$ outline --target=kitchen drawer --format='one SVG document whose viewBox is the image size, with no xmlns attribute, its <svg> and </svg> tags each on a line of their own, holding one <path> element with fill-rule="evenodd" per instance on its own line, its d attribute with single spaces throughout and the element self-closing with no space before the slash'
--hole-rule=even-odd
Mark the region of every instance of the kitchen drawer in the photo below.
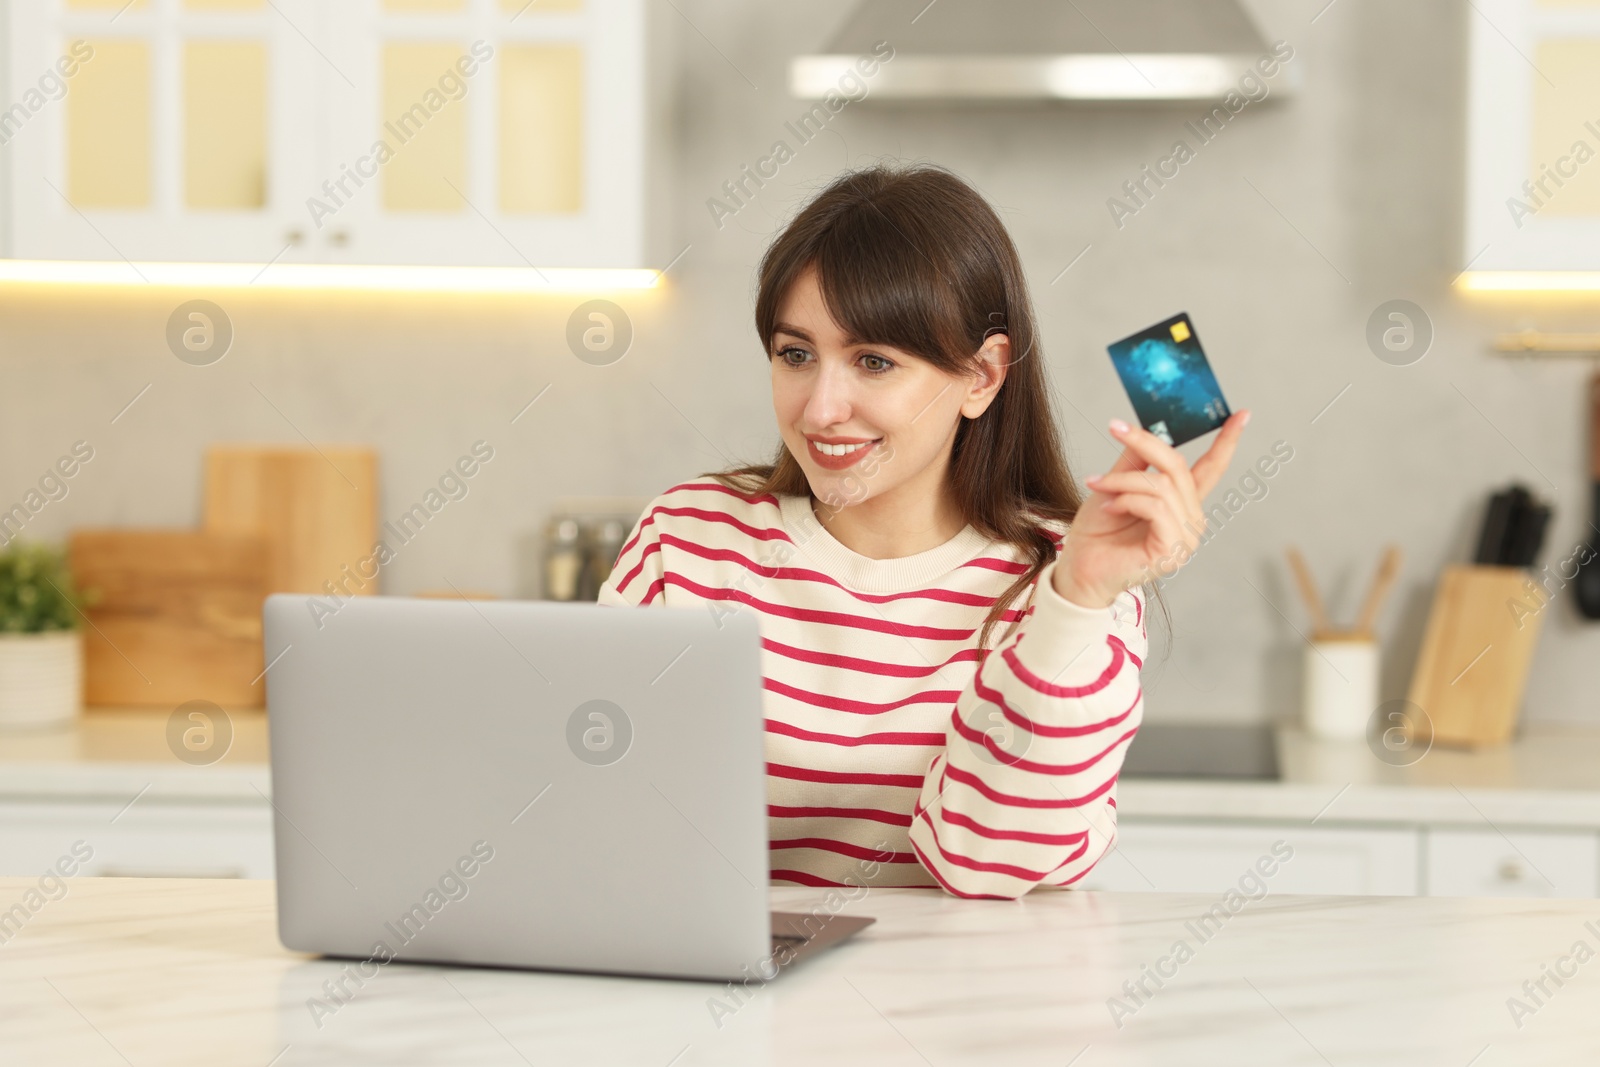
<svg viewBox="0 0 1600 1067">
<path fill-rule="evenodd" d="M 1600 897 L 1600 837 L 1591 832 L 1561 832 L 1508 829 L 1504 836 L 1493 829 L 1449 829 L 1426 830 L 1425 892 L 1432 896 L 1461 896 L 1587 898 Z"/>
<path fill-rule="evenodd" d="M 1268 824 L 1215 824 L 1129 820 L 1120 823 L 1115 848 L 1078 884 L 1084 889 L 1219 893 L 1239 886 L 1239 881 L 1263 857 L 1274 858 L 1273 845 L 1280 840 L 1294 851 L 1265 881 L 1271 893 L 1390 895 L 1414 895 L 1419 891 L 1418 834 L 1416 830 L 1380 828 L 1369 829 L 1313 827 L 1304 823 Z"/>
<path fill-rule="evenodd" d="M 0 876 L 37 876 L 70 851 L 75 841 L 82 841 L 94 851 L 77 873 L 88 876 L 206 877 L 272 878 L 274 873 L 271 808 L 266 804 L 161 804 L 107 800 L 55 802 L 6 801 L 0 804 Z"/>
</svg>

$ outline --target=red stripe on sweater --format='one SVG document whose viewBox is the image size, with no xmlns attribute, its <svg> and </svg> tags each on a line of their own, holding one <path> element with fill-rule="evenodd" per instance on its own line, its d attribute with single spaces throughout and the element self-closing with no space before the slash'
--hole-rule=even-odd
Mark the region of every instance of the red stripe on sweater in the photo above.
<svg viewBox="0 0 1600 1067">
<path fill-rule="evenodd" d="M 882 888 L 935 888 L 934 883 L 926 880 L 911 882 L 884 884 L 880 885 L 876 882 L 869 883 L 864 880 L 854 883 L 833 881 L 810 873 L 781 868 L 773 868 L 770 873 L 770 879 L 775 880 L 783 879 L 807 886 L 821 888 L 859 889 Z M 927 873 L 918 863 L 917 868 Z"/>
<path fill-rule="evenodd" d="M 686 491 L 710 491 L 722 493 L 749 504 L 769 504 L 777 507 L 779 502 L 774 494 L 747 495 L 717 481 L 679 483 L 661 495 L 667 496 Z"/>
<path fill-rule="evenodd" d="M 808 650 L 763 637 L 762 644 L 766 650 L 792 660 L 889 677 L 926 677 L 936 674 L 945 667 L 964 661 L 976 662 L 980 656 L 977 647 L 963 649 L 937 665 L 911 665 L 891 663 Z"/>
<path fill-rule="evenodd" d="M 1000 840 L 1012 840 L 1045 845 L 1070 845 L 1087 838 L 1088 830 L 1065 834 L 1047 834 L 1025 831 L 996 829 L 985 825 L 969 816 L 951 811 L 946 804 L 939 813 L 941 821 L 965 828 L 983 837 Z M 920 817 L 922 813 L 920 806 L 915 814 Z"/>
<path fill-rule="evenodd" d="M 913 841 L 912 847 L 923 867 L 948 894 L 963 899 L 1012 899 L 996 894 L 971 894 L 957 889 L 947 881 L 927 858 L 918 845 Z"/>
<path fill-rule="evenodd" d="M 756 528 L 726 513 L 691 507 L 681 507 L 673 508 L 658 506 L 652 510 L 651 515 L 662 514 L 679 517 L 686 517 L 730 526 L 752 538 L 765 541 L 782 541 L 794 544 L 787 532 L 780 527 Z"/>
<path fill-rule="evenodd" d="M 1121 670 L 1125 658 L 1131 655 L 1121 641 L 1109 633 L 1105 639 L 1112 649 L 1112 658 L 1097 679 L 1085 686 L 1059 686 L 1035 674 L 1022 664 L 1014 651 L 1026 634 L 1019 634 L 1016 640 L 1002 651 L 1002 658 L 1018 678 L 1035 691 L 1050 697 L 1081 697 L 1091 695 L 1106 687 Z"/>
<path fill-rule="evenodd" d="M 633 580 L 641 572 L 650 556 L 654 554 L 659 554 L 660 548 L 660 542 L 652 541 L 640 554 L 638 561 L 634 565 L 615 586 L 617 592 L 622 593 Z M 618 558 L 622 558 L 620 553 Z"/>
<path fill-rule="evenodd" d="M 1056 882 L 1050 884 L 1057 887 L 1064 887 L 1072 885 L 1080 880 L 1093 870 L 1098 864 L 1098 860 L 1093 864 L 1069 878 Z"/>
<path fill-rule="evenodd" d="M 650 510 L 646 517 L 641 520 L 633 536 L 619 553 L 618 558 L 624 558 L 643 534 L 646 527 L 655 525 L 656 515 L 687 517 L 730 526 L 752 538 L 765 541 L 780 540 L 793 544 L 792 540 L 784 530 L 775 527 L 757 529 L 725 513 L 690 507 L 671 507 L 659 505 Z"/>
<path fill-rule="evenodd" d="M 989 786 L 978 777 L 946 763 L 943 772 L 956 781 L 972 788 L 987 799 L 1007 806 L 1032 809 L 1048 809 L 1081 807 L 1095 802 L 1115 785 L 1116 774 L 1090 792 L 1076 798 L 1044 799 L 1025 797 L 1004 793 Z"/>
<path fill-rule="evenodd" d="M 949 629 L 893 623 L 880 617 L 869 618 L 838 612 L 796 608 L 762 601 L 740 590 L 707 587 L 676 573 L 669 573 L 663 576 L 668 584 L 678 586 L 707 600 L 732 601 L 744 604 L 767 615 L 886 633 L 892 635 L 933 640 L 964 641 L 972 636 L 974 629 Z"/>
<path fill-rule="evenodd" d="M 747 570 L 764 578 L 811 582 L 828 586 L 866 603 L 887 603 L 908 599 L 922 599 L 985 608 L 991 607 L 996 598 L 978 594 L 935 588 L 919 589 L 896 593 L 880 594 L 861 593 L 851 589 L 827 574 L 807 568 L 758 563 L 736 550 L 712 548 L 663 532 L 659 537 L 659 544 L 669 545 L 706 560 L 737 563 Z"/>
<path fill-rule="evenodd" d="M 852 843 L 827 838 L 809 837 L 803 838 L 770 841 L 769 846 L 770 850 L 801 849 L 814 849 L 831 852 L 853 858 L 888 864 L 913 864 L 918 861 L 913 853 L 883 851 Z"/>
<path fill-rule="evenodd" d="M 810 731 L 786 722 L 769 718 L 765 722 L 766 731 L 803 740 L 829 744 L 844 747 L 856 747 L 866 745 L 914 746 L 942 746 L 946 740 L 944 732 L 882 732 L 856 736 Z"/>
<path fill-rule="evenodd" d="M 997 706 L 1008 720 L 1037 736 L 1056 738 L 1085 736 L 1113 727 L 1125 721 L 1142 700 L 1142 686 L 1136 691 L 1133 701 L 1123 713 L 1092 723 L 1079 726 L 1048 726 L 1036 723 L 1013 708 L 1005 699 L 1003 693 L 986 685 L 980 675 L 974 676 L 974 692 L 980 699 Z"/>
<path fill-rule="evenodd" d="M 832 806 L 786 806 L 769 804 L 768 813 L 770 818 L 792 818 L 803 819 L 826 818 L 841 818 L 875 822 L 908 828 L 913 818 L 907 813 L 868 808 L 852 808 Z"/>
<path fill-rule="evenodd" d="M 1088 850 L 1089 840 L 1086 834 L 1084 839 L 1080 846 L 1060 864 L 1049 873 L 1052 875 L 1081 858 Z M 1087 873 L 1095 864 L 1091 863 L 1089 867 L 1075 876 L 1073 880 Z"/>
<path fill-rule="evenodd" d="M 617 561 L 624 559 L 642 536 L 646 527 L 654 524 L 654 515 L 650 514 L 640 520 L 632 534 L 619 551 L 617 557 Z"/>
<path fill-rule="evenodd" d="M 928 829 L 934 845 L 943 860 L 963 868 L 983 873 L 1002 874 L 1037 885 L 1050 872 L 1038 872 L 1012 864 L 979 861 L 948 849 L 939 841 L 936 827 L 925 809 L 918 818 Z"/>
<path fill-rule="evenodd" d="M 924 780 L 921 775 L 856 772 L 825 771 L 811 768 L 797 767 L 768 762 L 765 767 L 770 776 L 800 781 L 823 782 L 840 784 L 893 786 L 920 789 Z"/>
<path fill-rule="evenodd" d="M 764 679 L 764 688 L 812 706 L 855 714 L 874 715 L 886 713 L 902 707 L 919 704 L 953 704 L 961 693 L 954 690 L 939 690 L 923 691 L 897 701 L 878 704 L 810 692 L 775 680 L 769 677 Z"/>
<path fill-rule="evenodd" d="M 1031 773 L 1057 776 L 1080 773 L 1092 767 L 1107 755 L 1135 735 L 1138 728 L 1128 730 L 1108 746 L 1087 760 L 1073 764 L 1052 764 L 1033 761 L 1009 753 L 997 745 L 987 732 L 978 730 L 963 722 L 958 711 L 952 713 L 951 724 L 955 732 L 970 743 L 981 745 L 1006 766 Z"/>
<path fill-rule="evenodd" d="M 805 886 L 823 888 L 859 888 L 859 886 L 851 886 L 820 877 L 809 873 L 789 869 L 773 868 L 770 872 L 770 880 L 781 879 L 798 883 Z"/>
</svg>

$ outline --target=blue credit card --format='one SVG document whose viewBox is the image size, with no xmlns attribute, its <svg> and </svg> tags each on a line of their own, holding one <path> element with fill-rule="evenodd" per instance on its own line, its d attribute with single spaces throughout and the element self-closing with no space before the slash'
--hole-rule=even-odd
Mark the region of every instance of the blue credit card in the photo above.
<svg viewBox="0 0 1600 1067">
<path fill-rule="evenodd" d="M 1219 428 L 1231 414 L 1188 314 L 1181 313 L 1108 346 L 1109 353 L 1142 427 L 1171 445 L 1177 446 Z"/>
</svg>

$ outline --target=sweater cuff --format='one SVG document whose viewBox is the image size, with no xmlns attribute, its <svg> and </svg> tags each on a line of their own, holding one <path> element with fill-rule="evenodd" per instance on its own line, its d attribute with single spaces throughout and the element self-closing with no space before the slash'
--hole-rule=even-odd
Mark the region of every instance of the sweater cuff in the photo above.
<svg viewBox="0 0 1600 1067">
<path fill-rule="evenodd" d="M 1016 646 L 1016 654 L 1031 671 L 1046 678 L 1054 678 L 1073 667 L 1099 672 L 1103 667 L 1102 657 L 1095 655 L 1093 649 L 1104 647 L 1106 637 L 1113 629 L 1115 605 L 1097 609 L 1080 605 L 1060 595 L 1053 586 L 1053 574 L 1058 560 L 1053 560 L 1041 570 L 1034 591 L 1034 608 L 1022 631 L 1027 637 Z"/>
</svg>

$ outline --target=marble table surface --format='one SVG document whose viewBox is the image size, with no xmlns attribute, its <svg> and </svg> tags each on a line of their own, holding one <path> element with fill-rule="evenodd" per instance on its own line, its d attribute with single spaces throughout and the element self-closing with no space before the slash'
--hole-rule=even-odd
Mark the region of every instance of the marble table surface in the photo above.
<svg viewBox="0 0 1600 1067">
<path fill-rule="evenodd" d="M 365 981 L 338 1009 L 315 1020 L 307 1004 L 345 964 L 287 952 L 275 940 L 272 882 L 213 880 L 69 879 L 64 897 L 40 902 L 0 939 L 0 1063 L 19 1067 L 407 1065 L 627 1064 L 654 1067 L 785 1064 L 962 1065 L 1383 1065 L 1463 1067 L 1600 1063 L 1600 963 L 1576 947 L 1600 948 L 1600 901 L 1264 896 L 1201 929 L 1193 924 L 1221 898 L 1171 894 L 1033 893 L 1019 901 L 963 901 L 926 890 L 871 890 L 843 911 L 879 919 L 858 938 L 736 995 L 724 984 L 390 964 Z M 823 900 L 824 890 L 775 889 L 773 905 L 795 911 Z M 0 878 L 0 915 L 38 883 Z"/>
</svg>

